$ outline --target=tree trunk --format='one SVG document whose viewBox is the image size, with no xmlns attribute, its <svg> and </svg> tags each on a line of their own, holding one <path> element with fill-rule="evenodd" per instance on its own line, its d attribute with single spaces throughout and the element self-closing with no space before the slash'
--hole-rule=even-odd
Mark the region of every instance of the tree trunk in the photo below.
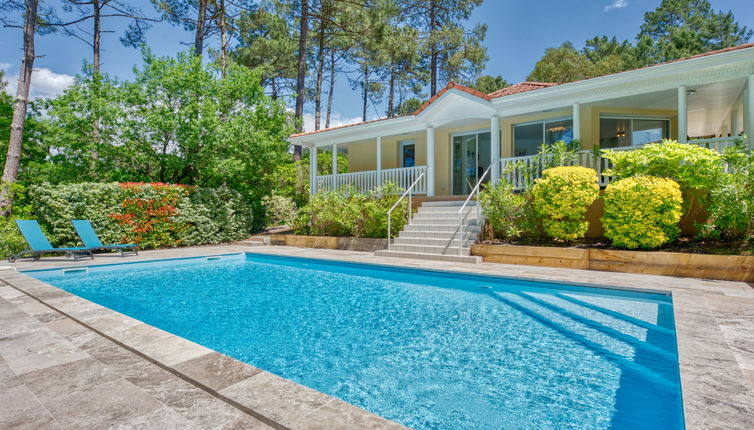
<svg viewBox="0 0 754 430">
<path fill-rule="evenodd" d="M 0 213 L 6 217 L 10 216 L 13 198 L 10 186 L 17 181 L 22 148 L 23 134 L 28 103 L 29 92 L 35 55 L 35 25 L 37 20 L 38 0 L 26 0 L 26 7 L 23 32 L 24 55 L 20 69 L 17 91 L 12 120 L 7 156 L 4 168 L 0 190 Z"/>
<path fill-rule="evenodd" d="M 387 112 L 387 116 L 392 117 L 395 115 L 394 108 L 395 79 L 396 72 L 396 68 L 394 63 L 391 64 L 389 86 L 389 90 Z"/>
<path fill-rule="evenodd" d="M 315 130 L 320 130 L 321 114 L 321 105 L 322 85 L 324 69 L 325 55 L 324 51 L 325 40 L 324 27 L 321 26 L 320 32 L 318 36 L 318 50 L 316 82 L 315 97 Z"/>
<path fill-rule="evenodd" d="M 201 57 L 203 52 L 203 45 L 205 29 L 206 16 L 207 2 L 209 0 L 199 0 L 197 22 L 196 27 L 194 47 L 194 51 L 195 55 Z"/>
<path fill-rule="evenodd" d="M 367 107 L 369 83 L 369 71 L 368 66 L 365 66 L 364 69 L 363 94 L 362 92 L 363 103 L 362 116 L 362 121 L 367 121 Z"/>
<path fill-rule="evenodd" d="M 92 43 L 93 51 L 93 72 L 95 75 L 99 75 L 101 66 L 100 53 L 100 42 L 101 30 L 100 26 L 101 22 L 101 12 L 99 0 L 93 0 L 92 4 L 93 10 L 93 45 Z"/>
<path fill-rule="evenodd" d="M 431 92 L 430 97 L 435 95 L 437 92 L 437 78 L 438 56 L 436 45 L 436 31 L 437 21 L 436 0 L 430 0 L 430 31 L 429 35 L 430 45 L 430 53 L 431 85 Z"/>
<path fill-rule="evenodd" d="M 225 0 L 220 0 L 219 2 L 220 8 L 219 27 L 221 39 L 221 55 L 220 59 L 221 65 L 221 71 L 222 77 L 225 77 L 227 65 L 227 40 L 226 21 Z"/>
<path fill-rule="evenodd" d="M 335 81 L 335 51 L 331 49 L 330 54 L 330 79 L 328 91 L 328 100 L 327 104 L 326 117 L 325 128 L 329 128 L 330 126 L 331 111 L 333 98 L 334 89 Z"/>
<path fill-rule="evenodd" d="M 305 92 L 306 62 L 306 51 L 308 32 L 308 0 L 301 0 L 300 30 L 297 75 L 295 113 L 295 117 L 300 121 L 299 132 L 303 132 L 303 116 Z M 298 144 L 294 148 L 293 158 L 296 162 L 301 159 L 302 148 Z"/>
</svg>

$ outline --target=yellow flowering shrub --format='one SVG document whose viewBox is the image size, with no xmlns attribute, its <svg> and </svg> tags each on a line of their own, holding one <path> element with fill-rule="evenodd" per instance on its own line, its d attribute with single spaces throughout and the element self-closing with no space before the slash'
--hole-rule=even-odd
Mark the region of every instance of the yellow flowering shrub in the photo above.
<svg viewBox="0 0 754 430">
<path fill-rule="evenodd" d="M 584 237 L 589 225 L 585 215 L 589 207 L 599 195 L 596 170 L 577 166 L 565 166 L 544 170 L 542 178 L 537 179 L 532 191 L 535 212 L 542 222 L 542 226 L 546 234 L 552 238 L 569 241 Z"/>
<path fill-rule="evenodd" d="M 676 239 L 680 231 L 679 224 L 682 213 L 682 195 L 679 184 L 671 179 L 648 176 L 637 176 L 620 180 L 609 185 L 604 193 L 604 214 L 602 221 L 606 237 L 610 239 L 614 246 L 631 249 L 642 248 L 655 248 Z"/>
</svg>

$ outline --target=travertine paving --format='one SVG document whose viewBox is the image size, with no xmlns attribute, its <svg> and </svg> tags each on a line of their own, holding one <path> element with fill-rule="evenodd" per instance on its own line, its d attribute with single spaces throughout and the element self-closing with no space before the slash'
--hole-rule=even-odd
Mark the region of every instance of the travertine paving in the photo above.
<svg viewBox="0 0 754 430">
<path fill-rule="evenodd" d="M 260 370 L 13 271 L 0 271 L 0 293 L 0 406 L 0 428 L 268 428 L 400 428 L 395 424 L 341 401 Z M 98 256 L 94 261 L 74 262 L 61 257 L 14 263 L 18 270 L 115 263 L 238 252 L 255 252 L 450 271 L 458 271 L 605 286 L 670 291 L 673 295 L 686 423 L 687 429 L 754 429 L 754 286 L 745 283 L 486 263 L 470 264 L 378 257 L 370 253 L 285 247 L 260 247 L 218 246 L 142 252 L 138 257 Z"/>
</svg>

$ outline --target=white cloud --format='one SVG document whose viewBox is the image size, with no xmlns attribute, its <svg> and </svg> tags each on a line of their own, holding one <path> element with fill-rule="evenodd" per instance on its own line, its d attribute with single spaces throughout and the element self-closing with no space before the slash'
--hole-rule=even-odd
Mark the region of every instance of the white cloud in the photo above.
<svg viewBox="0 0 754 430">
<path fill-rule="evenodd" d="M 343 116 L 338 112 L 331 112 L 330 125 L 329 123 L 330 128 L 362 122 L 362 116 L 348 118 Z M 304 113 L 304 131 L 307 132 L 314 131 L 315 118 L 313 113 Z M 323 112 L 321 119 L 321 128 L 325 128 L 325 115 Z"/>
<path fill-rule="evenodd" d="M 57 96 L 74 83 L 74 76 L 56 73 L 46 68 L 35 68 L 32 73 L 32 77 L 30 91 L 30 99 L 43 98 L 51 98 Z M 15 95 L 17 86 L 18 74 L 9 74 L 10 65 L 6 63 L 0 63 L 0 69 L 6 70 L 6 80 L 8 83 L 7 90 L 11 95 Z"/>
<path fill-rule="evenodd" d="M 615 9 L 619 9 L 627 7 L 629 5 L 628 0 L 613 0 L 612 3 L 604 7 L 604 12 L 611 11 L 609 10 Z"/>
</svg>

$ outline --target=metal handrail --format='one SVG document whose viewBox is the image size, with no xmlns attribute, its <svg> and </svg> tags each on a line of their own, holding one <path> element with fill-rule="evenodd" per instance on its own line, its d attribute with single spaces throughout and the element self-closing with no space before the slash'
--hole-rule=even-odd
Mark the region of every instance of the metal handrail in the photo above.
<svg viewBox="0 0 754 430">
<path fill-rule="evenodd" d="M 493 164 L 490 165 L 484 172 L 472 190 L 459 211 L 458 210 L 459 220 L 459 239 L 458 254 L 461 255 L 461 251 L 463 246 L 464 241 L 463 222 L 467 216 L 463 215 L 464 210 L 473 196 L 479 193 L 479 190 L 483 181 L 489 172 Z M 480 207 L 477 203 L 477 219 L 480 220 Z"/>
<path fill-rule="evenodd" d="M 390 209 L 387 213 L 388 218 L 387 225 L 387 230 L 388 252 L 391 248 L 391 215 L 392 211 L 396 208 L 406 195 L 408 194 L 408 221 L 409 223 L 411 218 L 412 200 L 412 190 L 424 175 L 426 173 L 422 172 L 407 189 Z"/>
</svg>

